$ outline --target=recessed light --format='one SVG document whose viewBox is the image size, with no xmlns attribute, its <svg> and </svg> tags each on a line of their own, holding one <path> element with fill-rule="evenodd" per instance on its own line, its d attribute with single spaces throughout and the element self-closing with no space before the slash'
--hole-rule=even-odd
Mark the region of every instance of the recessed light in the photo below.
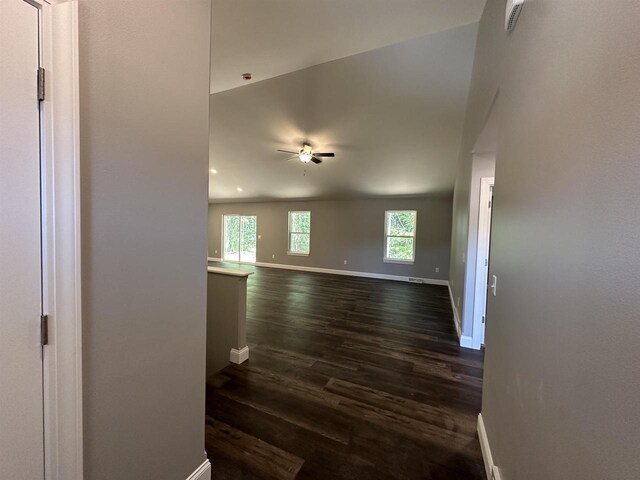
<svg viewBox="0 0 640 480">
<path fill-rule="evenodd" d="M 243 190 L 243 188 L 239 187 L 238 187 L 235 189 L 239 192 L 242 192 Z"/>
<path fill-rule="evenodd" d="M 210 168 L 210 173 L 215 174 L 219 173 L 218 172 L 217 170 L 212 168 L 211 170 Z"/>
</svg>

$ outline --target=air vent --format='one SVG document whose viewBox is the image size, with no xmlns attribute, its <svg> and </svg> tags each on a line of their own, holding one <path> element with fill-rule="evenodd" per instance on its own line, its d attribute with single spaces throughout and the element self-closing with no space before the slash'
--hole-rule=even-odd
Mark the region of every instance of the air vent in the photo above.
<svg viewBox="0 0 640 480">
<path fill-rule="evenodd" d="M 408 277 L 408 282 L 413 283 L 417 283 L 422 284 L 423 282 L 424 281 L 420 278 Z"/>
<path fill-rule="evenodd" d="M 507 32 L 511 32 L 515 27 L 522 9 L 525 0 L 508 0 L 506 6 L 505 29 Z"/>
</svg>

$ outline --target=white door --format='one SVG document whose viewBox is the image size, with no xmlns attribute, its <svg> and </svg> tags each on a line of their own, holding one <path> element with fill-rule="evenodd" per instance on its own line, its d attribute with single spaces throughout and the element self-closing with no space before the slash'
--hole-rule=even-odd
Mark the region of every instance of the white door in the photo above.
<svg viewBox="0 0 640 480">
<path fill-rule="evenodd" d="M 246 263 L 256 263 L 257 241 L 257 217 L 252 215 L 247 216 L 235 215 L 223 215 L 223 260 L 228 261 Z"/>
<path fill-rule="evenodd" d="M 484 344 L 484 338 L 486 319 L 486 311 L 488 288 L 489 260 L 491 231 L 491 224 L 493 201 L 494 177 L 486 177 L 481 179 L 479 216 L 477 249 L 476 282 L 474 308 L 474 346 L 477 345 L 477 348 Z M 478 335 L 475 334 L 477 330 Z"/>
<path fill-rule="evenodd" d="M 42 355 L 40 322 L 41 308 L 41 255 L 39 113 L 36 78 L 39 64 L 38 33 L 39 11 L 23 0 L 0 0 L 0 480 L 44 479 Z"/>
</svg>

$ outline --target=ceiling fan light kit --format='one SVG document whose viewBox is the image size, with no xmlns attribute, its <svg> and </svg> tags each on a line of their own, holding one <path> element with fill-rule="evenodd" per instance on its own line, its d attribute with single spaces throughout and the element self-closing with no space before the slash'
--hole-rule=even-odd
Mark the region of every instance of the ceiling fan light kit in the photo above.
<svg viewBox="0 0 640 480">
<path fill-rule="evenodd" d="M 309 163 L 312 159 L 313 157 L 311 145 L 305 144 L 298 155 L 300 160 L 304 163 Z"/>
</svg>

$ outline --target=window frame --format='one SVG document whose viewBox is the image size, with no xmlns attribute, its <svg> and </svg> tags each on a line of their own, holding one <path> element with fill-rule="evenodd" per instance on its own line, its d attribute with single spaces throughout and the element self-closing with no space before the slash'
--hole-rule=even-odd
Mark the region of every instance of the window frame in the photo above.
<svg viewBox="0 0 640 480">
<path fill-rule="evenodd" d="M 293 210 L 288 212 L 288 225 L 287 248 L 287 255 L 296 256 L 309 256 L 311 249 L 311 210 Z M 308 213 L 309 217 L 309 232 L 302 232 L 292 231 L 291 226 L 292 213 Z M 300 252 L 295 252 L 291 250 L 291 238 L 292 234 L 303 235 L 308 235 L 309 241 L 309 248 L 306 253 Z"/>
<path fill-rule="evenodd" d="M 415 258 L 417 234 L 417 210 L 412 210 L 409 209 L 405 210 L 385 210 L 384 229 L 384 240 L 383 261 L 384 263 L 407 264 L 415 264 Z M 391 214 L 398 213 L 409 213 L 409 212 L 414 214 L 414 218 L 415 218 L 412 235 L 389 235 L 389 218 Z M 388 247 L 388 242 L 389 238 L 410 238 L 413 240 L 412 245 L 412 259 L 396 259 L 387 257 Z"/>
</svg>

